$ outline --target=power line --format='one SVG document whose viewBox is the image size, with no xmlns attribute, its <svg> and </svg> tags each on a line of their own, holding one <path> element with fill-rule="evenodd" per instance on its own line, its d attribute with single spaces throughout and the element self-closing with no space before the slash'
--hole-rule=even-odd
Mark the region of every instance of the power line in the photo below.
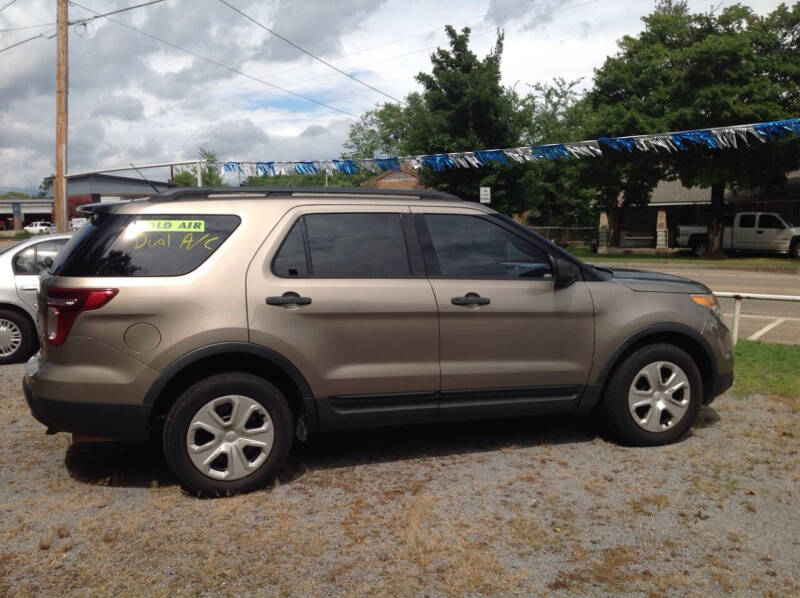
<svg viewBox="0 0 800 598">
<path fill-rule="evenodd" d="M 162 2 L 165 0 L 150 0 L 149 2 L 127 7 L 106 13 L 97 15 L 92 17 L 69 22 L 68 25 L 84 25 L 98 18 L 123 12 L 146 6 Z M 7 50 L 30 41 L 41 38 L 52 38 L 44 33 L 40 34 L 14 44 L 0 50 L 0 53 Z M 3 29 L 0 32 L 6 32 L 45 27 L 55 25 L 55 23 L 49 23 L 45 24 Z M 13 0 L 0 9 L 1 11 L 17 0 Z"/>
<path fill-rule="evenodd" d="M 107 17 L 116 14 L 151 5 L 165 1 L 163 0 L 149 0 L 151 1 L 123 8 L 101 14 L 96 14 L 95 16 L 70 22 L 69 25 L 84 24 L 90 22 L 102 17 Z M 81 6 L 75 3 L 74 2 L 75 6 Z"/>
<path fill-rule="evenodd" d="M 0 49 L 0 54 L 6 51 L 29 42 L 40 38 L 44 38 L 51 39 L 55 34 L 48 35 L 45 33 L 42 33 L 20 41 L 6 47 Z"/>
<path fill-rule="evenodd" d="M 0 33 L 17 31 L 31 29 L 49 27 L 57 24 L 54 22 L 49 23 L 45 23 L 37 25 L 24 26 L 0 29 Z"/>
<path fill-rule="evenodd" d="M 178 45 L 126 24 L 110 17 L 105 17 L 110 21 L 135 32 L 199 59 L 247 78 L 282 92 L 351 117 L 356 118 L 360 118 L 356 115 L 351 113 L 314 99 L 297 93 L 276 85 L 235 68 L 182 47 Z M 82 5 L 76 2 L 71 3 L 92 13 L 99 15 L 97 11 Z"/>
<path fill-rule="evenodd" d="M 0 7 L 0 12 L 1 12 L 16 2 L 18 0 L 11 0 L 11 1 L 4 5 L 5 6 Z"/>
<path fill-rule="evenodd" d="M 226 0 L 220 0 L 218 1 L 227 6 L 245 18 L 264 30 L 312 58 L 332 69 L 364 86 L 402 105 L 402 101 L 354 76 L 340 69 L 334 65 L 309 51 L 287 38 L 266 26 L 252 17 L 248 15 Z"/>
</svg>

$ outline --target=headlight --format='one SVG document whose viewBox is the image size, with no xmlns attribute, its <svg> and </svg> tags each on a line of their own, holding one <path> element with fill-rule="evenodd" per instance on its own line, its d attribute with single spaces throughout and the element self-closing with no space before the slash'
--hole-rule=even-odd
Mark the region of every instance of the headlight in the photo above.
<svg viewBox="0 0 800 598">
<path fill-rule="evenodd" d="M 690 295 L 691 299 L 697 304 L 707 308 L 713 311 L 717 316 L 721 316 L 721 309 L 718 303 L 716 296 L 712 294 L 695 295 Z"/>
</svg>

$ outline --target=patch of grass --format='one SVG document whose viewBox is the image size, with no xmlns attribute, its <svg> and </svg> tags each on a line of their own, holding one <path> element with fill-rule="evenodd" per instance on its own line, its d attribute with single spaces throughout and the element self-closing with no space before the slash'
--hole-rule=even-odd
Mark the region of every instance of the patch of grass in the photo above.
<svg viewBox="0 0 800 598">
<path fill-rule="evenodd" d="M 740 340 L 735 349 L 735 380 L 733 392 L 739 395 L 749 395 L 755 393 L 766 395 L 776 395 L 791 399 L 800 399 L 800 346 L 791 346 Z"/>
<path fill-rule="evenodd" d="M 784 257 L 738 257 L 727 259 L 717 259 L 697 258 L 687 252 L 661 255 L 653 255 L 628 253 L 599 254 L 586 247 L 571 247 L 566 249 L 574 256 L 586 262 L 592 263 L 639 262 L 645 263 L 674 264 L 688 266 L 712 266 L 718 268 L 738 269 L 767 268 L 800 269 L 800 262 Z"/>
</svg>

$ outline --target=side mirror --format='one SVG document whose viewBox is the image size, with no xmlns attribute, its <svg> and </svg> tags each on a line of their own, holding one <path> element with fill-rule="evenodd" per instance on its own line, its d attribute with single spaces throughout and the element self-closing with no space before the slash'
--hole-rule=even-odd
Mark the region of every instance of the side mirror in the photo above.
<svg viewBox="0 0 800 598">
<path fill-rule="evenodd" d="M 573 262 L 556 256 L 553 261 L 555 266 L 555 287 L 556 289 L 568 287 L 577 281 L 581 279 L 580 268 Z"/>
</svg>

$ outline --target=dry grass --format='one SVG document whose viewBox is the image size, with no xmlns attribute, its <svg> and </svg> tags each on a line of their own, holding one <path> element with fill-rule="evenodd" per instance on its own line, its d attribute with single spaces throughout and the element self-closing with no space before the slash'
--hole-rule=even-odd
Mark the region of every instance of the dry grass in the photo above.
<svg viewBox="0 0 800 598">
<path fill-rule="evenodd" d="M 795 537 L 800 525 L 799 425 L 792 409 L 777 400 L 725 398 L 703 413 L 702 422 L 686 440 L 669 447 L 638 449 L 611 444 L 572 418 L 552 418 L 341 434 L 322 439 L 297 452 L 278 485 L 250 495 L 221 500 L 196 500 L 181 493 L 156 450 L 103 444 L 72 448 L 66 436 L 47 437 L 27 413 L 14 380 L 0 380 L 0 418 L 13 422 L 0 456 L 0 596 L 65 595 L 177 596 L 210 595 L 338 596 L 619 595 L 648 596 L 745 594 L 787 596 L 799 593 L 800 550 Z"/>
</svg>

